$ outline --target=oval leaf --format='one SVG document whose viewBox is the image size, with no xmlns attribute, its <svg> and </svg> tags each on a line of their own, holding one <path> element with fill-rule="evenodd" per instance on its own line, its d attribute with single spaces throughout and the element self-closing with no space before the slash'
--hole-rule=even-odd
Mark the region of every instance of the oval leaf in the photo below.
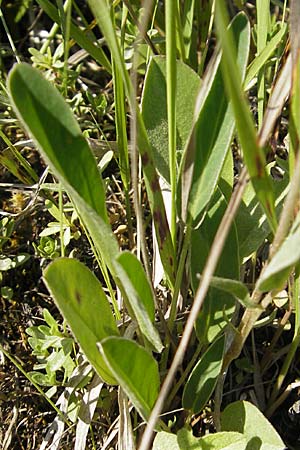
<svg viewBox="0 0 300 450">
<path fill-rule="evenodd" d="M 154 359 L 146 350 L 135 342 L 126 338 L 116 337 L 111 337 L 103 340 L 98 344 L 102 356 L 120 385 L 134 405 L 142 417 L 147 420 L 158 395 L 160 382 L 157 362 Z"/>
<path fill-rule="evenodd" d="M 101 378 L 106 382 L 110 384 L 116 384 L 116 380 L 104 361 L 97 348 L 97 343 L 107 336 L 118 335 L 118 329 L 108 301 L 97 278 L 87 267 L 75 259 L 62 258 L 56 260 L 49 265 L 44 272 L 44 277 L 45 283 L 62 314 L 67 321 L 75 338 L 78 342 L 82 350 Z"/>
<path fill-rule="evenodd" d="M 248 402 L 244 401 L 237 401 L 227 406 L 221 415 L 221 427 L 222 431 L 235 431 L 243 434 L 247 440 L 247 448 L 253 448 L 263 450 L 283 450 L 285 446 L 279 435 L 273 427 L 260 411 L 255 406 Z"/>
</svg>

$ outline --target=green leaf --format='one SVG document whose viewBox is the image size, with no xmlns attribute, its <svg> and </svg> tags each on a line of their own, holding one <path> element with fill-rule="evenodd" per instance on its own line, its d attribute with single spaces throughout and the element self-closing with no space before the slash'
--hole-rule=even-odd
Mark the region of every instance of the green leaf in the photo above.
<svg viewBox="0 0 300 450">
<path fill-rule="evenodd" d="M 245 401 L 238 401 L 228 405 L 222 413 L 221 416 L 221 431 L 235 431 L 243 434 L 247 440 L 247 449 L 256 450 L 282 450 L 286 447 L 280 437 L 273 427 L 259 410 L 259 409 L 250 403 Z"/>
<path fill-rule="evenodd" d="M 294 232 L 288 236 L 267 266 L 259 280 L 258 287 L 259 291 L 268 291 L 277 288 L 281 288 L 285 284 L 291 270 L 300 260 L 300 231 L 298 227 Z"/>
<path fill-rule="evenodd" d="M 10 74 L 8 84 L 10 93 L 15 110 L 33 138 L 52 171 L 61 183 L 75 204 L 81 219 L 87 228 L 99 253 L 103 258 L 125 298 L 129 298 L 136 318 L 142 332 L 158 352 L 163 348 L 158 333 L 145 311 L 140 305 L 140 301 L 126 273 L 117 261 L 119 251 L 117 242 L 107 221 L 104 187 L 95 160 L 87 143 L 81 134 L 80 129 L 71 111 L 57 90 L 35 69 L 26 64 L 22 64 L 15 67 Z M 172 256 L 172 252 L 166 253 Z M 160 214 L 159 218 L 164 220 Z"/>
<path fill-rule="evenodd" d="M 157 56 L 152 58 L 148 68 L 145 80 L 142 99 L 142 114 L 149 139 L 153 152 L 155 164 L 158 170 L 165 180 L 170 181 L 169 171 L 168 136 L 167 102 L 166 81 L 166 58 L 163 56 Z M 177 158 L 179 163 L 181 155 L 191 131 L 195 106 L 196 97 L 200 86 L 200 78 L 192 69 L 180 61 L 176 61 L 176 68 L 177 77 L 176 82 L 176 122 L 177 136 L 176 134 Z"/>
<path fill-rule="evenodd" d="M 93 58 L 101 65 L 111 74 L 111 65 L 107 57 L 101 48 L 91 41 L 91 40 L 81 28 L 71 22 L 70 27 L 70 35 L 78 44 L 82 48 Z M 37 0 L 40 6 L 53 21 L 60 24 L 60 19 L 58 11 L 52 3 L 48 0 Z"/>
<path fill-rule="evenodd" d="M 48 82 L 38 70 L 23 62 L 13 68 L 8 79 L 8 88 L 14 108 L 20 118 L 25 124 L 28 131 L 37 143 L 39 148 L 43 150 L 43 155 L 50 166 L 55 173 L 60 173 L 60 177 L 71 186 L 74 190 L 78 192 L 85 201 L 89 205 L 107 222 L 104 186 L 97 165 L 87 142 L 84 138 L 71 110 L 55 87 Z"/>
<path fill-rule="evenodd" d="M 192 232 L 191 243 L 191 266 L 192 286 L 195 293 L 198 286 L 200 276 L 205 266 L 206 262 L 214 237 L 227 206 L 227 203 L 223 195 L 218 190 L 212 200 L 212 206 L 207 213 L 205 218 L 200 227 Z M 197 336 L 200 342 L 212 342 L 227 324 L 231 317 L 234 311 L 236 302 L 235 297 L 226 292 L 217 290 L 212 287 L 209 290 L 200 313 L 196 322 L 196 328 Z M 233 226 L 226 241 L 216 270 L 215 275 L 219 277 L 231 279 L 239 279 L 239 258 L 237 237 L 235 227 Z"/>
<path fill-rule="evenodd" d="M 122 252 L 118 258 L 118 261 L 121 265 L 127 274 L 139 298 L 140 302 L 144 306 L 145 310 L 145 314 L 147 314 L 152 322 L 154 322 L 155 316 L 155 309 L 154 300 L 151 288 L 148 280 L 140 261 L 136 257 L 135 255 L 129 252 Z M 130 303 L 130 296 L 128 299 Z"/>
<path fill-rule="evenodd" d="M 287 25 L 284 23 L 280 29 L 265 46 L 259 55 L 258 54 L 248 67 L 246 76 L 244 81 L 244 85 L 247 89 L 249 84 L 258 73 L 259 71 L 266 63 L 272 55 L 286 33 L 287 31 Z"/>
<path fill-rule="evenodd" d="M 158 367 L 157 363 L 153 357 L 142 347 L 135 342 L 126 338 L 116 337 L 103 339 L 99 344 L 99 348 L 102 355 L 114 376 L 122 388 L 134 405 L 142 417 L 146 420 L 148 419 L 157 397 L 159 390 L 160 383 Z"/>
<path fill-rule="evenodd" d="M 203 450 L 245 450 L 248 448 L 246 439 L 241 433 L 233 432 L 219 432 L 214 434 L 210 434 L 200 439 L 201 447 L 199 447 Z M 252 447 L 251 450 L 255 450 Z"/>
<path fill-rule="evenodd" d="M 171 450 L 169 449 L 176 450 L 181 450 L 177 441 L 177 435 L 163 431 L 157 433 L 153 443 L 153 450 Z"/>
<path fill-rule="evenodd" d="M 238 236 L 240 260 L 241 264 L 250 257 L 252 253 L 258 249 L 271 232 L 271 230 L 266 216 L 256 196 L 255 191 L 252 185 L 248 184 L 244 193 L 242 202 L 236 216 L 235 221 Z M 282 180 L 277 180 L 271 179 L 272 189 L 275 195 L 276 201 L 276 213 L 279 215 L 281 211 L 286 194 L 288 190 L 289 174 L 285 172 Z M 267 168 L 268 174 L 270 171 L 270 164 Z"/>
<path fill-rule="evenodd" d="M 156 436 L 153 445 L 153 450 L 231 450 L 246 450 L 247 443 L 245 438 L 241 433 L 233 432 L 220 432 L 208 435 L 202 438 L 195 438 L 190 430 L 184 428 L 178 431 L 177 435 L 166 432 L 159 432 Z"/>
<path fill-rule="evenodd" d="M 225 336 L 222 335 L 212 343 L 194 368 L 184 388 L 182 402 L 185 409 L 191 410 L 194 414 L 198 414 L 203 409 L 210 397 L 215 387 L 222 368 L 224 347 L 225 343 Z"/>
<path fill-rule="evenodd" d="M 216 22 L 219 40 L 223 52 L 222 65 L 222 70 L 225 87 L 233 109 L 238 136 L 243 152 L 244 159 L 254 188 L 257 196 L 267 216 L 272 232 L 276 230 L 277 224 L 277 220 L 275 212 L 274 197 L 271 184 L 265 168 L 266 164 L 265 157 L 263 149 L 258 146 L 255 127 L 249 106 L 246 101 L 242 87 L 242 82 L 236 59 L 236 54 L 234 40 L 230 29 L 227 29 L 228 17 L 224 0 L 219 0 L 216 4 Z"/>
<path fill-rule="evenodd" d="M 190 216 L 194 223 L 197 223 L 203 210 L 211 198 L 216 188 L 232 138 L 235 125 L 234 118 L 234 114 L 227 97 L 222 76 L 220 64 L 220 57 L 215 57 L 214 64 L 207 73 L 208 83 L 204 82 L 197 98 L 197 104 L 199 109 L 191 140 L 185 151 L 185 170 L 189 171 L 191 165 L 194 166 L 194 170 L 189 200 L 188 209 Z M 230 27 L 233 33 L 236 46 L 237 46 L 237 65 L 240 76 L 244 78 L 248 58 L 250 41 L 250 29 L 248 20 L 244 14 L 240 14 L 235 17 Z"/>
<path fill-rule="evenodd" d="M 71 329 L 74 336 L 80 345 L 87 358 L 104 381 L 110 384 L 116 384 L 116 380 L 104 361 L 97 348 L 97 343 L 107 336 L 118 335 L 118 329 L 108 301 L 99 282 L 93 273 L 86 266 L 74 259 L 62 258 L 56 260 L 49 265 L 44 272 L 44 279 L 46 284 L 63 316 L 67 321 Z"/>
</svg>

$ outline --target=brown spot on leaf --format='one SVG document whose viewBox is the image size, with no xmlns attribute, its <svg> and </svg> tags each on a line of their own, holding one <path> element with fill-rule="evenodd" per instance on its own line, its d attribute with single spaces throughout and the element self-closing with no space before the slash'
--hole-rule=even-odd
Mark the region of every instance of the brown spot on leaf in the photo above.
<svg viewBox="0 0 300 450">
<path fill-rule="evenodd" d="M 273 214 L 273 210 L 269 201 L 270 200 L 266 200 L 266 207 L 271 217 Z"/>
<path fill-rule="evenodd" d="M 151 182 L 151 189 L 154 193 L 155 192 L 159 191 L 160 187 L 159 188 L 159 183 L 157 177 L 155 177 Z"/>
<path fill-rule="evenodd" d="M 153 212 L 153 216 L 156 228 L 158 227 L 159 237 L 159 244 L 160 250 L 166 239 L 167 231 L 168 227 L 167 224 L 165 216 L 164 218 L 160 210 L 156 210 Z"/>
<path fill-rule="evenodd" d="M 82 299 L 81 300 L 81 295 L 76 289 L 75 293 L 75 297 L 78 303 L 79 304 L 80 304 Z"/>
<path fill-rule="evenodd" d="M 257 171 L 257 176 L 260 178 L 262 178 L 264 174 L 264 167 L 260 158 L 258 154 L 255 156 L 255 160 Z"/>
<path fill-rule="evenodd" d="M 173 266 L 174 262 L 172 257 L 170 255 L 169 259 L 169 263 L 171 267 Z"/>
</svg>

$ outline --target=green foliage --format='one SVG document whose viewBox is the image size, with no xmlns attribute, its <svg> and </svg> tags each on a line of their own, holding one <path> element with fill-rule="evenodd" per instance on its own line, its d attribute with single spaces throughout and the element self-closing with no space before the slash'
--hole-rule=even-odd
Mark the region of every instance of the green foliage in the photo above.
<svg viewBox="0 0 300 450">
<path fill-rule="evenodd" d="M 73 259 L 64 258 L 55 260 L 52 264 L 48 266 L 44 273 L 44 279 L 57 304 L 70 326 L 83 351 L 88 359 L 101 377 L 108 383 L 114 384 L 115 380 L 97 349 L 97 343 L 107 336 L 118 335 L 118 329 L 107 299 L 97 278 L 81 263 Z"/>
<path fill-rule="evenodd" d="M 99 349 L 111 371 L 122 388 L 131 400 L 145 421 L 149 416 L 158 394 L 160 381 L 157 363 L 151 355 L 143 347 L 138 345 L 134 341 L 119 337 L 108 337 L 99 343 Z"/>
<path fill-rule="evenodd" d="M 54 23 L 46 49 L 30 49 L 32 64 L 18 63 L 10 72 L 7 83 L 10 103 L 20 123 L 47 165 L 53 182 L 38 181 L 35 172 L 11 142 L 15 133 L 5 129 L 0 133 L 7 146 L 0 155 L 0 162 L 22 182 L 30 184 L 52 218 L 38 229 L 39 241 L 32 242 L 37 258 L 52 260 L 43 273 L 44 282 L 75 340 L 61 329 L 50 313 L 44 310 L 45 324 L 27 328 L 28 341 L 38 362 L 27 376 L 36 385 L 49 386 L 48 397 L 55 395 L 57 387 L 70 388 L 72 393 L 63 412 L 78 423 L 75 448 L 83 448 L 96 406 L 89 405 L 89 395 L 99 396 L 99 406 L 111 425 L 116 407 L 116 385 L 119 390 L 119 449 L 133 447 L 142 420 L 147 422 L 139 450 L 146 450 L 151 442 L 151 432 L 156 429 L 153 449 L 282 449 L 284 444 L 272 426 L 257 408 L 246 402 L 229 403 L 222 413 L 222 390 L 228 388 L 225 377 L 230 363 L 250 344 L 247 339 L 263 312 L 271 320 L 279 311 L 273 305 L 276 293 L 288 283 L 289 311 L 295 310 L 295 328 L 291 348 L 269 401 L 275 400 L 299 343 L 299 215 L 298 211 L 300 161 L 298 147 L 299 139 L 299 56 L 296 26 L 292 27 L 292 60 L 286 60 L 292 69 L 290 143 L 288 164 L 269 150 L 265 135 L 273 130 L 288 92 L 278 85 L 274 70 L 283 54 L 289 27 L 272 12 L 269 0 L 257 1 L 257 24 L 243 12 L 236 14 L 229 25 L 225 0 L 213 2 L 158 2 L 142 10 L 139 2 L 89 0 L 86 6 L 94 15 L 103 37 L 99 39 L 76 2 L 55 2 L 36 0 Z M 4 218 L 0 224 L 0 271 L 5 272 L 23 264 L 30 255 L 9 248 L 16 225 L 12 219 Z M 212 413 L 218 432 L 195 437 L 192 417 L 208 418 Z M 238 382 L 241 369 L 253 378 L 260 363 L 248 357 L 233 364 L 233 377 Z M 89 70 L 91 58 L 99 64 L 94 81 L 85 79 Z M 11 302 L 15 292 L 3 285 L 0 292 L 4 301 Z M 74 41 L 81 47 L 78 63 L 74 63 L 77 52 L 69 58 Z M 102 150 L 100 162 L 95 159 L 92 142 Z M 282 123 L 270 141 L 273 150 L 275 137 L 281 141 Z M 249 105 L 245 92 L 250 89 L 258 94 Z M 177 409 L 172 418 L 160 416 L 164 406 L 169 411 Z M 81 250 L 79 237 L 88 242 L 92 251 Z M 248 9 L 248 3 L 236 1 L 234 9 Z M 157 247 L 151 240 L 149 222 L 152 221 Z M 272 175 L 279 166 L 283 175 L 278 182 Z M 87 395 L 81 402 L 77 390 L 83 386 Z M 161 284 L 153 284 L 162 264 Z M 53 49 L 50 41 L 55 36 L 61 40 Z M 246 167 L 240 174 L 239 166 L 241 157 Z M 96 263 L 100 270 L 99 278 L 93 273 Z M 216 42 L 210 38 L 214 26 L 216 31 Z M 71 383 L 76 374 L 80 379 L 76 386 Z M 117 163 L 105 170 L 114 156 Z M 255 350 L 246 348 L 245 355 L 253 355 Z M 258 125 L 254 113 L 257 99 Z M 74 10 L 79 17 L 81 26 L 75 20 Z M 272 85 L 269 108 L 266 103 Z M 180 401 L 185 411 L 177 411 Z M 283 59 L 283 73 L 288 73 Z M 258 54 L 250 53 L 255 46 Z"/>
<path fill-rule="evenodd" d="M 33 355 L 35 355 L 39 363 L 34 365 L 34 371 L 30 372 L 33 380 L 40 385 L 49 387 L 58 386 L 65 383 L 70 377 L 74 369 L 75 365 L 72 354 L 74 342 L 72 338 L 59 330 L 58 324 L 48 310 L 44 309 L 42 314 L 47 325 L 32 326 L 26 329 L 26 333 L 29 335 L 28 342 L 33 350 Z M 62 378 L 59 382 L 58 374 L 62 374 Z M 52 395 L 56 392 L 52 390 Z"/>
<path fill-rule="evenodd" d="M 166 79 L 166 59 L 162 55 L 152 58 L 148 68 L 145 79 L 142 100 L 142 114 L 152 148 L 156 166 L 164 179 L 170 182 L 168 146 L 168 120 L 167 116 Z M 177 164 L 180 164 L 182 153 L 192 129 L 196 98 L 201 82 L 196 73 L 181 61 L 176 61 L 176 68 L 177 77 L 176 82 L 176 142 Z"/>
<path fill-rule="evenodd" d="M 190 410 L 196 414 L 202 410 L 210 398 L 222 369 L 224 349 L 225 339 L 224 334 L 213 342 L 195 366 L 185 386 L 182 400 L 184 408 Z"/>
<path fill-rule="evenodd" d="M 275 430 L 256 407 L 248 402 L 242 401 L 238 401 L 229 405 L 221 415 L 222 431 L 215 434 L 208 435 L 202 438 L 198 439 L 193 436 L 189 430 L 185 429 L 181 429 L 176 435 L 164 432 L 158 433 L 155 439 L 153 449 L 156 450 L 166 450 L 170 448 L 178 450 L 231 450 L 262 449 L 266 450 L 269 449 L 278 450 L 283 448 L 284 444 Z"/>
</svg>

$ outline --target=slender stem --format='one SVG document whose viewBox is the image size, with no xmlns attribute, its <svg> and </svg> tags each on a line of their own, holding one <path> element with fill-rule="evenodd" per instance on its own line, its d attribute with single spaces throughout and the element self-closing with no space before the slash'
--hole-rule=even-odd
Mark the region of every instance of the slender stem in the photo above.
<svg viewBox="0 0 300 450">
<path fill-rule="evenodd" d="M 186 232 L 184 239 L 183 246 L 180 253 L 180 257 L 176 277 L 174 289 L 174 293 L 173 293 L 169 319 L 168 324 L 171 334 L 176 316 L 177 308 L 177 303 L 180 291 L 185 264 L 188 251 L 190 246 L 190 242 L 192 227 L 189 225 L 187 225 Z"/>
<path fill-rule="evenodd" d="M 12 38 L 9 30 L 5 19 L 3 15 L 1 7 L 0 6 L 0 19 L 1 21 L 6 34 L 10 45 L 14 55 L 17 62 L 17 63 L 21 63 L 21 61 L 18 55 Z M 1 6 L 1 3 L 0 5 Z"/>
<path fill-rule="evenodd" d="M 64 235 L 64 220 L 63 203 L 62 186 L 60 182 L 58 187 L 59 197 L 59 202 L 60 222 L 60 240 L 61 250 L 60 248 L 61 253 L 61 257 L 64 257 L 65 255 Z"/>
<path fill-rule="evenodd" d="M 169 159 L 170 169 L 171 199 L 171 235 L 176 255 L 176 72 L 176 21 L 177 9 L 176 0 L 166 0 L 165 7 L 166 43 L 166 51 L 167 95 L 168 134 Z"/>
</svg>

